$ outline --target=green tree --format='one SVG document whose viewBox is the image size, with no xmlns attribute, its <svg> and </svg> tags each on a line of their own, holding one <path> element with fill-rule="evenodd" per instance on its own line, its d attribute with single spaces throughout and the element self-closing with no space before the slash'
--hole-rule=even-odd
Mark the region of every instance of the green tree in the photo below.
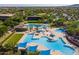
<svg viewBox="0 0 79 59">
<path fill-rule="evenodd" d="M 0 36 L 2 36 L 6 33 L 8 29 L 7 26 L 3 25 L 0 25 Z"/>
</svg>

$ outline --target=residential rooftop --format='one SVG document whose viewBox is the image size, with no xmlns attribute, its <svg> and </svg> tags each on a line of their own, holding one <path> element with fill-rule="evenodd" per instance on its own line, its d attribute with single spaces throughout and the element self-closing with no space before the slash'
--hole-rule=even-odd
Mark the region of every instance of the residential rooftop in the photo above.
<svg viewBox="0 0 79 59">
<path fill-rule="evenodd" d="M 11 14 L 10 13 L 6 14 L 0 14 L 0 16 L 13 16 L 15 14 Z"/>
</svg>

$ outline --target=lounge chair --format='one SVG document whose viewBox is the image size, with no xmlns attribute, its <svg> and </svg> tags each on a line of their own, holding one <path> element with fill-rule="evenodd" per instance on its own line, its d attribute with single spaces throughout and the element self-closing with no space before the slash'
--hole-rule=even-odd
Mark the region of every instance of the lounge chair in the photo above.
<svg viewBox="0 0 79 59">
<path fill-rule="evenodd" d="M 41 52 L 40 50 L 40 55 L 50 55 L 50 50 L 42 50 Z"/>
</svg>

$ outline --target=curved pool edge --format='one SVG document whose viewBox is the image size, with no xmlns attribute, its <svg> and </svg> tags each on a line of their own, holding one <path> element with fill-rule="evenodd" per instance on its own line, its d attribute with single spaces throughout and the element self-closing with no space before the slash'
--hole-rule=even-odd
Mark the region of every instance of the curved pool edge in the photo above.
<svg viewBox="0 0 79 59">
<path fill-rule="evenodd" d="M 64 40 L 65 39 L 62 39 L 60 40 L 64 42 L 64 46 L 67 46 L 74 50 L 74 53 L 71 55 L 75 55 L 76 51 L 76 50 L 73 45 L 69 44 L 69 42 Z"/>
<path fill-rule="evenodd" d="M 29 34 L 25 32 L 23 36 L 20 40 L 23 40 L 21 41 L 19 42 L 24 42 L 26 37 L 26 36 Z M 74 53 L 72 54 L 69 55 L 75 55 L 76 53 L 76 49 L 72 46 L 73 47 L 69 46 L 70 47 L 73 49 L 74 49 Z M 69 45 L 70 43 L 67 42 L 63 39 L 61 39 L 64 43 L 65 44 Z M 66 55 L 64 54 L 63 54 L 62 50 L 61 53 L 62 51 L 62 55 Z M 68 55 L 68 54 L 67 53 L 67 55 Z"/>
</svg>

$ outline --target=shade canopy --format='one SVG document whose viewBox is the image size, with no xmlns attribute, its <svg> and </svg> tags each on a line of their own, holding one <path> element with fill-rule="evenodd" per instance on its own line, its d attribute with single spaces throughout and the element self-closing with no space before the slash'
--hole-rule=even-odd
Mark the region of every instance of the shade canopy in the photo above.
<svg viewBox="0 0 79 59">
<path fill-rule="evenodd" d="M 42 50 L 41 52 L 40 50 L 40 55 L 50 55 L 50 50 Z"/>
<path fill-rule="evenodd" d="M 30 46 L 26 49 L 29 51 L 32 51 L 33 52 L 37 50 L 37 45 L 35 46 Z"/>
<path fill-rule="evenodd" d="M 25 48 L 27 44 L 27 42 L 22 42 L 24 43 L 20 43 L 19 42 L 18 47 L 21 47 Z"/>
</svg>

